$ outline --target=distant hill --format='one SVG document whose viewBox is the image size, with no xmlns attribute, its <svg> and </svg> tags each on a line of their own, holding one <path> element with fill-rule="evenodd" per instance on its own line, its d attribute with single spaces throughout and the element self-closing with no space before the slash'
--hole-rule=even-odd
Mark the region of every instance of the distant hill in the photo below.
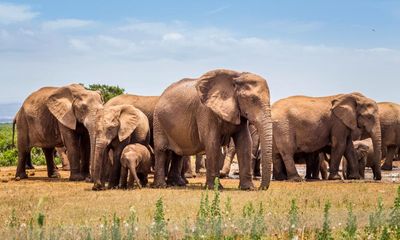
<svg viewBox="0 0 400 240">
<path fill-rule="evenodd" d="M 11 123 L 16 113 L 20 107 L 22 105 L 19 103 L 0 103 L 0 123 Z"/>
</svg>

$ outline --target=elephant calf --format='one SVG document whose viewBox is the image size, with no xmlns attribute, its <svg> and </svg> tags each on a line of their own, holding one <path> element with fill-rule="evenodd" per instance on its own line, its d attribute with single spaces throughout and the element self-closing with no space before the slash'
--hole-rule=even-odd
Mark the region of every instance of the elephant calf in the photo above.
<svg viewBox="0 0 400 240">
<path fill-rule="evenodd" d="M 133 187 L 134 180 L 140 189 L 142 186 L 146 186 L 148 181 L 147 178 L 148 175 L 154 162 L 154 154 L 145 146 L 141 144 L 135 143 L 137 144 L 130 144 L 125 147 L 121 155 L 121 160 L 120 158 L 121 166 L 121 188 Z M 128 170 L 130 171 L 129 182 L 127 180 L 128 174 Z"/>
<path fill-rule="evenodd" d="M 355 155 L 356 159 L 358 162 L 358 167 L 360 176 L 363 180 L 365 177 L 365 168 L 366 166 L 371 167 L 372 165 L 373 151 L 372 142 L 370 138 L 368 138 L 368 139 L 356 141 L 353 142 L 355 151 Z M 343 165 L 342 166 L 343 176 L 346 180 L 348 170 L 347 161 L 344 157 L 342 160 Z M 368 156 L 370 156 L 369 160 L 368 161 Z"/>
</svg>

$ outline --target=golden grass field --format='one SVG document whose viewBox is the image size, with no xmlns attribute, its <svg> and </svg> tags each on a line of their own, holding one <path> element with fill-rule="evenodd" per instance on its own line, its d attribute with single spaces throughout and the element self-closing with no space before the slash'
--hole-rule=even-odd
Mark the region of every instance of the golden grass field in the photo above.
<svg viewBox="0 0 400 240">
<path fill-rule="evenodd" d="M 92 226 L 100 225 L 104 216 L 111 217 L 114 212 L 123 219 L 128 217 L 129 210 L 132 206 L 136 209 L 140 226 L 147 226 L 151 224 L 155 209 L 155 203 L 158 198 L 162 197 L 165 209 L 165 216 L 168 220 L 170 229 L 178 231 L 182 228 L 184 221 L 194 222 L 199 208 L 201 194 L 205 192 L 203 188 L 204 176 L 191 179 L 188 187 L 182 188 L 154 189 L 150 188 L 130 190 L 112 190 L 96 192 L 91 190 L 92 184 L 83 182 L 67 182 L 68 172 L 61 171 L 62 179 L 47 179 L 45 167 L 37 167 L 34 171 L 34 176 L 30 176 L 28 180 L 16 181 L 12 180 L 16 168 L 0 168 L 1 181 L 0 186 L 0 229 L 6 227 L 11 213 L 15 209 L 16 215 L 20 222 L 27 222 L 38 210 L 46 215 L 46 226 L 73 226 L 77 225 Z M 342 228 L 346 221 L 348 204 L 352 202 L 354 212 L 357 217 L 359 226 L 367 224 L 369 214 L 376 209 L 378 196 L 382 198 L 384 206 L 388 209 L 392 206 L 399 183 L 364 181 L 325 181 L 303 182 L 297 183 L 272 181 L 269 191 L 237 191 L 238 179 L 222 179 L 221 182 L 225 189 L 221 193 L 221 209 L 229 196 L 232 202 L 233 217 L 241 215 L 242 207 L 251 200 L 255 205 L 262 201 L 267 215 L 267 226 L 269 230 L 278 233 L 284 231 L 287 227 L 287 219 L 291 200 L 296 199 L 299 209 L 300 225 L 306 228 L 320 227 L 323 216 L 323 208 L 326 201 L 330 201 L 332 205 L 331 212 L 332 228 Z"/>
</svg>

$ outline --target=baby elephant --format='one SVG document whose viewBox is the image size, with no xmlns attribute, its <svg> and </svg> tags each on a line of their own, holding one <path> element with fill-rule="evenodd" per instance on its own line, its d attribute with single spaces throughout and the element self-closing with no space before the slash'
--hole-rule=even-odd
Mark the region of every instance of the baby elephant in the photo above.
<svg viewBox="0 0 400 240">
<path fill-rule="evenodd" d="M 366 166 L 371 167 L 371 162 L 373 161 L 368 162 L 367 158 L 368 159 L 369 155 L 373 155 L 373 150 L 372 141 L 369 137 L 368 139 L 355 141 L 353 143 L 355 151 L 355 156 L 358 162 L 359 173 L 362 180 L 363 179 L 365 178 L 365 168 Z M 343 160 L 343 164 L 342 168 L 344 177 L 345 179 L 347 176 L 347 162 L 345 158 L 343 156 L 342 162 Z"/>
<path fill-rule="evenodd" d="M 120 161 L 121 163 L 121 188 L 133 187 L 134 181 L 136 182 L 139 188 L 147 185 L 147 177 L 149 172 L 150 172 L 154 162 L 154 155 L 150 147 L 149 148 L 141 144 L 135 143 L 137 144 L 130 144 L 126 146 L 123 150 Z M 130 171 L 129 180 L 129 184 L 127 180 L 128 174 L 128 169 Z"/>
</svg>

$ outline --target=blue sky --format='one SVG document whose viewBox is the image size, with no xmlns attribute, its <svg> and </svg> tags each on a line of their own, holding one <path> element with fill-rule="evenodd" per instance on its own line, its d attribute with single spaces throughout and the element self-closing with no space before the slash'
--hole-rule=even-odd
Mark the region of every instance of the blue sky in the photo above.
<svg viewBox="0 0 400 240">
<path fill-rule="evenodd" d="M 0 103 L 21 102 L 33 91 L 43 86 L 60 86 L 75 82 L 86 83 L 101 83 L 119 85 L 131 93 L 146 95 L 158 95 L 171 83 L 185 77 L 195 77 L 213 68 L 227 68 L 257 73 L 268 79 L 273 100 L 300 94 L 318 96 L 357 91 L 377 100 L 400 102 L 399 88 L 400 84 L 400 1 L 351 1 L 198 1 L 76 1 L 0 1 Z"/>
</svg>

